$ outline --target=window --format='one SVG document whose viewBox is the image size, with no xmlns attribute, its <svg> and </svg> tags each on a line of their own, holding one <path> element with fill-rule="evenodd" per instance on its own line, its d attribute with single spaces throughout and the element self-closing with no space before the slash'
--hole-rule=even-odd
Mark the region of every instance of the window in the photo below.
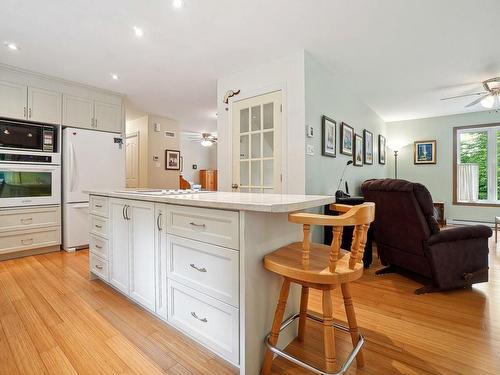
<svg viewBox="0 0 500 375">
<path fill-rule="evenodd" d="M 493 126 L 462 128 L 455 128 L 456 142 L 456 146 L 455 150 L 456 156 L 455 175 L 455 201 L 459 203 L 489 203 L 500 204 L 500 123 Z"/>
</svg>

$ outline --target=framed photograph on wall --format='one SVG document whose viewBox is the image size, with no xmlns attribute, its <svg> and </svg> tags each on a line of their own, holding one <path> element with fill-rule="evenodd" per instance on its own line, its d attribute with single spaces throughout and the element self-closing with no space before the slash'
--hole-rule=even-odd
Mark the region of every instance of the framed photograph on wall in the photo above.
<svg viewBox="0 0 500 375">
<path fill-rule="evenodd" d="M 180 151 L 176 150 L 165 150 L 165 169 L 168 170 L 180 170 L 180 162 L 181 164 L 180 157 Z"/>
<path fill-rule="evenodd" d="M 363 166 L 363 148 L 364 150 L 363 143 L 363 138 L 360 134 L 355 134 L 354 136 L 353 165 L 356 166 Z"/>
<path fill-rule="evenodd" d="M 336 131 L 336 122 L 328 117 L 323 115 L 322 118 L 322 155 L 325 156 L 336 157 L 336 146 L 337 142 Z"/>
<path fill-rule="evenodd" d="M 363 131 L 363 158 L 364 164 L 372 165 L 373 163 L 373 154 L 374 150 L 373 139 L 373 133 L 365 129 Z"/>
<path fill-rule="evenodd" d="M 418 141 L 414 142 L 414 164 L 436 164 L 436 140 L 431 140 L 427 141 Z"/>
<path fill-rule="evenodd" d="M 386 163 L 386 139 L 383 135 L 379 135 L 378 138 L 378 154 L 379 164 L 381 164 L 385 165 Z"/>
<path fill-rule="evenodd" d="M 345 155 L 352 156 L 353 156 L 354 129 L 350 126 L 343 122 L 341 123 L 340 132 L 340 153 Z"/>
</svg>

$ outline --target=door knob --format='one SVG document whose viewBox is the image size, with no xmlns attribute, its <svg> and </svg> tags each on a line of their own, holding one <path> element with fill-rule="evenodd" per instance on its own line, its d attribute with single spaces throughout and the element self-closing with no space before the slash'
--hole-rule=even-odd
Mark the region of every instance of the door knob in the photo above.
<svg viewBox="0 0 500 375">
<path fill-rule="evenodd" d="M 232 189 L 238 189 L 239 185 L 235 183 L 232 184 Z"/>
</svg>

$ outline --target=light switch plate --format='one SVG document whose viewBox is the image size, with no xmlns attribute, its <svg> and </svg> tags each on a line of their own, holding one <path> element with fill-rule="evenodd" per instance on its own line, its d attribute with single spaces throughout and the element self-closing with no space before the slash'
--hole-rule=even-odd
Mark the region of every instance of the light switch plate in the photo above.
<svg viewBox="0 0 500 375">
<path fill-rule="evenodd" d="M 306 147 L 306 154 L 310 156 L 313 156 L 314 154 L 314 145 L 308 144 Z"/>
<path fill-rule="evenodd" d="M 314 136 L 314 127 L 310 125 L 308 125 L 307 127 L 306 125 L 306 129 L 307 137 L 309 138 L 313 138 Z"/>
</svg>

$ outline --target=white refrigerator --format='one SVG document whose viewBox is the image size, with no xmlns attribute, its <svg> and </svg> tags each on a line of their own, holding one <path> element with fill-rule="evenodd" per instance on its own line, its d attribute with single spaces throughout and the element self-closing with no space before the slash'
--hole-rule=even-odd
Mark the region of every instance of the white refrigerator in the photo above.
<svg viewBox="0 0 500 375">
<path fill-rule="evenodd" d="M 63 174 L 62 182 L 63 186 L 62 202 L 63 220 L 63 250 L 72 251 L 87 246 L 89 242 L 88 236 L 89 230 L 89 196 L 82 191 L 100 189 L 116 190 L 125 188 L 125 147 L 122 143 L 122 135 L 89 130 L 70 128 L 64 128 L 62 143 L 63 154 L 63 162 L 62 166 Z"/>
</svg>

